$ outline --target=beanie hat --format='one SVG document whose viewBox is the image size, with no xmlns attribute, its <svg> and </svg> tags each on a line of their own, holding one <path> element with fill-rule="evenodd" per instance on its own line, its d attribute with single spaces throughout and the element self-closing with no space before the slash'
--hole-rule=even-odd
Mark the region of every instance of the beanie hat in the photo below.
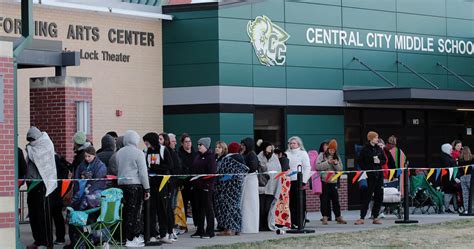
<svg viewBox="0 0 474 249">
<path fill-rule="evenodd" d="M 86 134 L 84 132 L 78 131 L 78 133 L 77 131 L 73 137 L 73 141 L 75 144 L 82 145 L 86 143 Z"/>
<path fill-rule="evenodd" d="M 268 146 L 272 146 L 272 144 L 268 142 L 262 142 L 261 145 L 261 147 L 260 147 L 262 151 L 265 151 Z"/>
<path fill-rule="evenodd" d="M 211 138 L 207 137 L 203 137 L 205 138 L 200 138 L 198 141 L 198 145 L 201 144 L 208 149 L 210 148 L 211 140 Z"/>
<path fill-rule="evenodd" d="M 367 135 L 367 139 L 370 141 L 376 137 L 378 137 L 378 133 L 377 133 L 373 131 L 369 131 Z"/>
<path fill-rule="evenodd" d="M 328 150 L 331 149 L 333 149 L 337 151 L 337 146 L 338 148 L 337 141 L 334 139 L 332 139 L 328 144 Z"/>
<path fill-rule="evenodd" d="M 233 142 L 229 144 L 228 147 L 228 152 L 231 153 L 239 153 L 240 151 L 240 144 L 236 142 Z"/>
</svg>

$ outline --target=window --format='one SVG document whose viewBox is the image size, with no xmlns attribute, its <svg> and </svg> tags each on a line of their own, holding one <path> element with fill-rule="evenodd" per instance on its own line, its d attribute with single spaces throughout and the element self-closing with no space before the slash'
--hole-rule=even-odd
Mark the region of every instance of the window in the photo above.
<svg viewBox="0 0 474 249">
<path fill-rule="evenodd" d="M 76 103 L 76 127 L 77 131 L 81 131 L 85 133 L 86 134 L 90 134 L 90 115 L 89 102 L 83 101 L 79 101 L 77 102 Z"/>
</svg>

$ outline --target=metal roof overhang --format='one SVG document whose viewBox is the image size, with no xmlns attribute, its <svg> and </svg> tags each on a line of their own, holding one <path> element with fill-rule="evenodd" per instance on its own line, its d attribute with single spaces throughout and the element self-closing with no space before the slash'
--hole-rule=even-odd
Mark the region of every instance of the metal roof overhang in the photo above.
<svg viewBox="0 0 474 249">
<path fill-rule="evenodd" d="M 343 89 L 344 97 L 344 101 L 351 103 L 363 103 L 386 104 L 402 104 L 406 105 L 415 104 L 444 105 L 448 104 L 451 105 L 474 106 L 474 91 L 450 90 L 431 89 L 411 88 L 367 88 L 363 89 Z"/>
<path fill-rule="evenodd" d="M 80 66 L 80 56 L 79 52 L 69 51 L 62 51 L 62 41 L 45 40 L 33 39 L 31 43 L 17 58 L 18 67 L 19 69 L 26 68 L 53 67 L 57 67 Z M 0 40 L 15 42 L 19 39 L 15 37 L 0 37 Z"/>
</svg>

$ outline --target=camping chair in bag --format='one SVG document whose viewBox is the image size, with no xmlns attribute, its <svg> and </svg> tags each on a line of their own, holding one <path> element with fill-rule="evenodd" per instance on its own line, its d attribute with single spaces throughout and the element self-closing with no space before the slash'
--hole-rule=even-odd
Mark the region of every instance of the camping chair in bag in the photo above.
<svg viewBox="0 0 474 249">
<path fill-rule="evenodd" d="M 403 208 L 400 187 L 400 182 L 397 178 L 397 180 L 390 182 L 388 182 L 384 183 L 384 193 L 382 206 L 384 210 L 380 211 L 386 214 L 392 213 L 396 215 L 398 219 L 402 219 L 403 217 L 403 211 L 402 213 Z"/>
<path fill-rule="evenodd" d="M 99 237 L 101 247 L 104 242 L 111 243 L 115 248 L 119 248 L 120 244 L 114 239 L 113 235 L 119 228 L 120 243 L 122 240 L 122 206 L 121 201 L 123 197 L 123 193 L 121 189 L 115 188 L 110 188 L 101 192 L 101 202 L 100 207 L 95 208 L 83 211 L 74 211 L 72 208 L 68 207 L 69 212 L 69 224 L 74 226 L 79 233 L 80 237 L 74 246 L 75 249 L 85 244 L 87 247 L 94 248 L 94 237 Z M 101 211 L 96 221 L 90 224 L 87 224 L 88 215 L 98 211 Z"/>
</svg>

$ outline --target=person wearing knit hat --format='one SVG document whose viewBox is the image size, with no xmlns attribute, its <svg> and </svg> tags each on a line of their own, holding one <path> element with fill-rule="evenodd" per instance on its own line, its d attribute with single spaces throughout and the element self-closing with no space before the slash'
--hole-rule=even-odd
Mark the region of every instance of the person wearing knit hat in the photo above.
<svg viewBox="0 0 474 249">
<path fill-rule="evenodd" d="M 340 157 L 337 151 L 337 141 L 333 138 L 328 144 L 328 148 L 326 152 L 320 153 L 316 161 L 316 169 L 321 172 L 322 187 L 321 202 L 321 211 L 323 215 L 322 222 L 323 225 L 328 225 L 328 217 L 331 213 L 331 205 L 338 224 L 347 224 L 347 222 L 342 218 L 340 209 L 339 198 L 337 188 L 337 180 L 330 176 L 333 175 L 338 171 L 343 170 L 342 162 Z"/>
<path fill-rule="evenodd" d="M 86 134 L 84 132 L 80 131 L 79 131 L 75 133 L 73 137 L 73 142 L 78 145 L 82 145 L 87 142 Z"/>
<path fill-rule="evenodd" d="M 75 172 L 78 166 L 84 161 L 85 157 L 84 153 L 84 149 L 92 145 L 88 140 L 87 142 L 87 138 L 85 133 L 81 131 L 79 131 L 74 134 L 72 141 L 73 139 L 74 146 L 73 148 L 75 153 L 72 164 L 72 172 Z"/>
<path fill-rule="evenodd" d="M 364 220 L 371 200 L 373 197 L 374 203 L 372 210 L 372 214 L 374 218 L 373 224 L 382 224 L 379 218 L 378 218 L 383 199 L 383 182 L 384 176 L 381 170 L 383 165 L 385 164 L 387 160 L 383 151 L 378 144 L 379 140 L 377 132 L 371 131 L 367 135 L 368 142 L 363 146 L 357 159 L 357 163 L 361 170 L 379 170 L 377 171 L 367 172 L 367 190 L 361 197 L 361 207 L 360 218 L 355 223 L 355 225 L 360 225 L 364 224 Z"/>
<path fill-rule="evenodd" d="M 195 218 L 195 226 L 197 227 L 197 231 L 190 237 L 197 238 L 209 239 L 215 236 L 214 227 L 214 221 L 215 217 L 212 199 L 215 185 L 215 179 L 206 179 L 200 178 L 191 182 L 193 191 L 193 195 L 194 197 L 191 202 L 192 204 L 193 218 Z M 212 150 L 210 150 L 211 139 L 208 137 L 198 139 L 198 156 L 195 157 L 191 169 L 191 173 L 196 175 L 205 174 L 216 174 L 217 170 L 216 163 L 216 157 Z M 206 221 L 207 226 L 203 227 Z"/>
<path fill-rule="evenodd" d="M 228 147 L 228 153 L 239 153 L 240 149 L 240 144 L 236 142 L 233 142 L 229 144 Z"/>
</svg>

